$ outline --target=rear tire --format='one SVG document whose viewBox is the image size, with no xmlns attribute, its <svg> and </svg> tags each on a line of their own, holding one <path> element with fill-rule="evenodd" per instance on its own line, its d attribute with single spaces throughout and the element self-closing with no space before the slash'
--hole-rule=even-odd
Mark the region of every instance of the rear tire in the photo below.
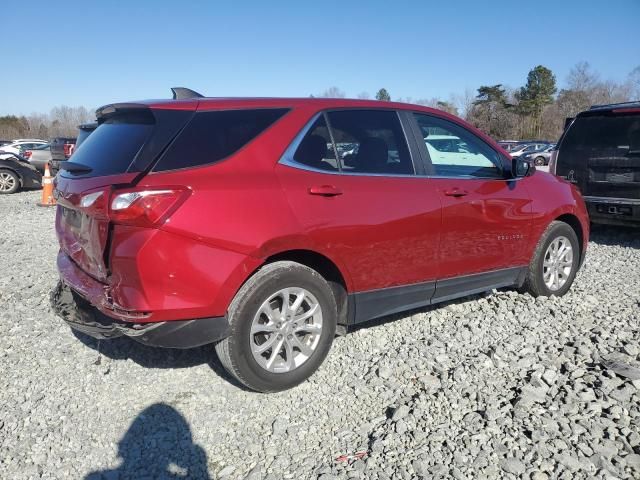
<svg viewBox="0 0 640 480">
<path fill-rule="evenodd" d="M 540 157 L 536 157 L 534 161 L 536 166 L 542 166 L 546 165 L 544 157 L 538 156 Z"/>
<path fill-rule="evenodd" d="M 14 193 L 18 191 L 20 187 L 20 179 L 16 173 L 10 170 L 6 169 L 0 169 L 0 194 L 10 194 Z"/>
<path fill-rule="evenodd" d="M 252 276 L 238 292 L 229 307 L 228 316 L 231 331 L 230 336 L 217 343 L 215 349 L 222 364 L 228 372 L 249 389 L 261 392 L 272 392 L 286 390 L 299 384 L 311 376 L 324 360 L 331 346 L 335 334 L 337 319 L 337 305 L 330 286 L 318 272 L 298 263 L 287 261 L 279 261 L 265 266 Z M 285 308 L 285 298 L 289 299 Z"/>
<path fill-rule="evenodd" d="M 580 264 L 580 245 L 576 233 L 570 225 L 560 221 L 554 221 L 548 227 L 541 237 L 533 255 L 525 281 L 521 290 L 529 293 L 533 296 L 562 296 L 567 293 L 573 282 Z"/>
</svg>

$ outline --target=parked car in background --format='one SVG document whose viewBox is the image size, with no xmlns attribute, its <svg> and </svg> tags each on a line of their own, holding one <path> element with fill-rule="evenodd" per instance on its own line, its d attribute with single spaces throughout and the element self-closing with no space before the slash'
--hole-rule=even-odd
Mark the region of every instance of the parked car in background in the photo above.
<svg viewBox="0 0 640 480">
<path fill-rule="evenodd" d="M 57 161 L 64 161 L 68 159 L 71 155 L 73 149 L 75 145 L 77 139 L 74 137 L 56 137 L 51 140 L 50 145 L 51 150 L 52 160 Z"/>
<path fill-rule="evenodd" d="M 30 150 L 26 150 L 23 155 L 40 172 L 44 174 L 45 166 L 48 163 L 51 168 L 52 164 L 52 158 L 49 144 L 45 144 Z"/>
<path fill-rule="evenodd" d="M 452 135 L 430 134 L 424 138 L 432 164 L 435 165 L 448 165 L 454 162 L 460 165 L 479 166 L 490 168 L 492 164 L 482 152 L 472 148 L 474 147 L 458 136 Z"/>
<path fill-rule="evenodd" d="M 595 106 L 589 110 L 579 113 L 563 134 L 551 158 L 550 171 L 576 185 L 584 196 L 592 222 L 599 223 L 640 227 L 640 101 L 629 103 Z"/>
<path fill-rule="evenodd" d="M 555 148 L 555 144 L 550 144 L 542 148 L 526 153 L 524 153 L 520 156 L 524 159 L 528 161 L 532 161 L 536 166 L 544 166 L 548 165 L 551 155 L 551 151 Z"/>
<path fill-rule="evenodd" d="M 23 188 L 40 188 L 42 177 L 35 167 L 28 162 L 25 158 L 18 154 L 12 154 L 5 158 L 0 158 L 0 194 L 10 194 L 15 193 Z"/>
<path fill-rule="evenodd" d="M 22 154 L 23 151 L 35 148 L 48 143 L 47 141 L 36 139 L 17 139 L 9 143 L 0 147 L 0 158 L 7 158 L 8 155 Z"/>
<path fill-rule="evenodd" d="M 543 143 L 538 142 L 534 143 L 524 143 L 514 148 L 509 152 L 511 156 L 515 158 L 520 156 L 524 154 L 533 152 L 537 150 L 540 150 L 548 146 L 548 143 Z"/>
<path fill-rule="evenodd" d="M 508 152 L 517 147 L 522 143 L 521 141 L 511 140 L 505 140 L 497 142 L 502 148 Z"/>
<path fill-rule="evenodd" d="M 82 124 L 78 126 L 78 136 L 73 151 L 75 151 L 89 136 L 97 127 L 99 125 L 95 122 L 90 123 Z"/>
<path fill-rule="evenodd" d="M 302 382 L 318 368 L 330 349 L 336 330 L 383 316 L 500 287 L 519 287 L 535 296 L 565 295 L 585 256 L 590 227 L 584 204 L 576 188 L 519 159 L 511 159 L 493 140 L 459 118 L 436 109 L 402 103 L 339 99 L 206 99 L 193 92 L 190 99 L 111 104 L 98 110 L 99 127 L 62 167 L 54 182 L 57 206 L 56 229 L 61 248 L 56 259 L 62 282 L 52 298 L 54 307 L 72 328 L 102 339 L 125 335 L 148 345 L 183 348 L 213 343 L 224 367 L 247 387 L 260 391 L 284 390 Z M 355 144 L 348 163 L 337 154 L 337 144 Z M 67 297 L 73 302 L 62 306 L 59 299 Z"/>
</svg>

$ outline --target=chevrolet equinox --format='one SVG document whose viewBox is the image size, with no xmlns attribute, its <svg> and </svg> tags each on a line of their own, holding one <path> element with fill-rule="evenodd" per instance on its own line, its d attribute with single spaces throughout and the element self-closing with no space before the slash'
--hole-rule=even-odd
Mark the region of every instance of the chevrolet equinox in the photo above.
<svg viewBox="0 0 640 480">
<path fill-rule="evenodd" d="M 538 297 L 566 294 L 584 258 L 589 234 L 589 223 L 584 202 L 574 186 L 519 159 L 513 159 L 490 138 L 455 116 L 422 106 L 388 102 L 340 99 L 205 98 L 187 89 L 174 89 L 174 99 L 110 104 L 97 110 L 98 127 L 65 163 L 56 180 L 59 285 L 51 295 L 54 308 L 72 328 L 98 338 L 129 337 L 147 345 L 184 349 L 213 343 L 223 366 L 246 387 L 263 392 L 287 389 L 307 379 L 325 359 L 335 335 L 353 325 L 387 315 L 502 287 L 514 287 Z"/>
</svg>

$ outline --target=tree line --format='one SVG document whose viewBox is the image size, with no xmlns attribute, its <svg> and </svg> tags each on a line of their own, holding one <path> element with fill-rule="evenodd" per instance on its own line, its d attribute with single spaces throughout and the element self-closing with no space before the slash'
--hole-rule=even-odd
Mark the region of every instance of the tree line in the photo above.
<svg viewBox="0 0 640 480">
<path fill-rule="evenodd" d="M 462 93 L 450 95 L 449 99 L 398 97 L 394 101 L 425 105 L 443 110 L 463 118 L 496 139 L 541 139 L 556 140 L 562 132 L 566 118 L 571 117 L 593 105 L 640 100 L 640 66 L 636 67 L 623 82 L 605 80 L 586 62 L 580 62 L 571 69 L 562 88 L 558 89 L 556 77 L 551 70 L 541 65 L 534 67 L 528 74 L 523 86 L 514 88 L 502 84 L 482 85 L 475 91 L 469 89 Z M 63 105 L 54 108 L 47 114 L 36 113 L 26 116 L 0 116 L 0 139 L 29 138 L 49 139 L 58 136 L 77 136 L 77 125 L 95 120 L 95 114 L 85 107 L 71 107 Z M 340 98 L 346 97 L 346 93 L 338 87 L 332 87 L 319 94 L 310 96 Z M 392 97 L 385 88 L 381 88 L 373 97 L 380 101 L 391 101 Z M 372 98 L 366 91 L 356 96 L 362 99 Z"/>
<path fill-rule="evenodd" d="M 71 107 L 63 105 L 54 108 L 47 114 L 36 113 L 26 116 L 18 116 L 12 115 L 0 116 L 0 139 L 6 140 L 10 140 L 18 138 L 36 138 L 46 140 L 60 136 L 69 136 L 73 137 L 77 136 L 77 126 L 95 120 L 95 113 L 84 107 Z"/>
<path fill-rule="evenodd" d="M 549 69 L 541 65 L 535 67 L 528 73 L 524 86 L 513 88 L 502 84 L 488 85 L 481 85 L 476 91 L 468 90 L 460 94 L 453 94 L 446 100 L 439 98 L 423 99 L 401 98 L 393 98 L 394 101 L 418 104 L 437 108 L 461 117 L 496 139 L 540 139 L 557 140 L 562 132 L 566 118 L 571 117 L 593 105 L 640 100 L 640 66 L 636 67 L 623 82 L 602 79 L 598 72 L 594 71 L 588 62 L 580 62 L 571 69 L 564 83 L 564 87 L 559 89 L 555 74 Z M 316 96 L 323 97 L 345 97 L 346 93 L 336 87 L 332 87 Z M 382 101 L 393 100 L 387 89 L 381 88 L 373 98 Z M 367 99 L 371 98 L 367 92 L 357 94 L 358 98 Z"/>
</svg>

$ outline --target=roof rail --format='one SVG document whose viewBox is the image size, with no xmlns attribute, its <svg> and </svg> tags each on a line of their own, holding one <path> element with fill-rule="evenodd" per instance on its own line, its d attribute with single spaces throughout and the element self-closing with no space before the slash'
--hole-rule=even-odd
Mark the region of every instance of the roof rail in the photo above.
<svg viewBox="0 0 640 480">
<path fill-rule="evenodd" d="M 640 106 L 640 100 L 635 100 L 637 101 L 633 101 L 617 103 L 608 104 L 596 105 L 591 106 L 589 110 L 596 110 L 614 108 L 633 107 Z"/>
<path fill-rule="evenodd" d="M 183 87 L 173 87 L 171 89 L 173 96 L 173 100 L 179 100 L 197 98 L 203 98 L 204 96 L 199 93 L 187 88 Z"/>
</svg>

